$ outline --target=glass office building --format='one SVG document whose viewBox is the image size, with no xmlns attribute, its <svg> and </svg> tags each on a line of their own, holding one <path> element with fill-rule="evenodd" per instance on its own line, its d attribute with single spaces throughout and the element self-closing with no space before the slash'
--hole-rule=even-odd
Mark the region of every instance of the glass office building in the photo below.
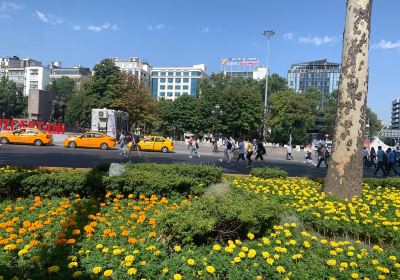
<svg viewBox="0 0 400 280">
<path fill-rule="evenodd" d="M 152 73 L 152 95 L 158 99 L 164 98 L 162 99 L 175 100 L 177 97 L 185 95 L 196 96 L 199 94 L 199 83 L 201 78 L 206 76 L 205 72 L 206 68 L 204 64 L 199 65 L 195 65 L 192 67 L 157 67 L 153 68 Z"/>
<path fill-rule="evenodd" d="M 288 71 L 287 81 L 288 83 L 288 87 L 294 89 L 296 92 L 303 93 L 309 88 L 316 88 L 320 90 L 324 98 L 325 94 L 331 93 L 338 88 L 341 68 L 341 65 L 337 63 L 332 63 L 325 60 L 321 60 L 308 62 L 296 64 L 291 65 L 290 69 Z"/>
</svg>

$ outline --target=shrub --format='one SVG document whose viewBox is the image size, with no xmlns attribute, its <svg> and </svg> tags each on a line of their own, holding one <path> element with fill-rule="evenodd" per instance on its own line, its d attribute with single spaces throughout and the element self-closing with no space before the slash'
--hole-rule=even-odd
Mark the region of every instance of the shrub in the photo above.
<svg viewBox="0 0 400 280">
<path fill-rule="evenodd" d="M 250 172 L 251 175 L 255 177 L 264 178 L 262 179 L 281 178 L 286 178 L 288 177 L 288 173 L 285 171 L 278 168 L 253 168 Z"/>
<path fill-rule="evenodd" d="M 365 178 L 364 177 L 363 182 L 367 184 L 372 188 L 376 188 L 380 186 L 381 187 L 390 188 L 394 187 L 395 188 L 400 189 L 400 178 L 398 177 L 392 177 L 390 178 Z"/>
<path fill-rule="evenodd" d="M 272 225 L 278 223 L 280 219 L 281 208 L 278 204 L 271 202 L 266 203 L 262 200 L 256 194 L 235 189 L 231 189 L 225 197 L 219 198 L 212 196 L 204 196 L 188 204 L 184 204 L 180 207 L 163 213 L 160 218 L 160 230 L 166 236 L 168 241 L 172 243 L 192 243 L 198 245 L 216 241 L 225 241 L 238 238 L 241 239 L 245 238 L 247 233 L 251 232 L 257 236 L 264 234 L 267 229 L 272 227 Z"/>
</svg>

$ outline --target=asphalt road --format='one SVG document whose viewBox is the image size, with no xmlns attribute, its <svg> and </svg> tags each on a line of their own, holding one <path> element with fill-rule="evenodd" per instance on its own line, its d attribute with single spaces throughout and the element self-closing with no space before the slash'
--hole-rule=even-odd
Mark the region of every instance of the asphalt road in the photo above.
<svg viewBox="0 0 400 280">
<path fill-rule="evenodd" d="M 171 153 L 149 152 L 142 152 L 142 157 L 137 157 L 134 151 L 128 158 L 120 157 L 118 150 L 108 150 L 104 151 L 96 149 L 72 149 L 57 145 L 37 147 L 25 145 L 17 145 L 7 144 L 0 147 L 0 165 L 15 165 L 29 167 L 39 166 L 56 167 L 90 168 L 106 162 L 114 162 L 121 163 L 130 162 L 135 163 L 144 162 L 167 163 L 182 163 L 197 164 L 201 163 L 212 164 L 222 167 L 226 173 L 248 174 L 250 170 L 246 163 L 227 163 L 225 160 L 221 161 L 222 153 L 213 153 L 208 145 L 200 146 L 200 158 L 189 158 L 188 150 L 184 144 L 175 144 L 175 152 Z M 259 167 L 277 167 L 287 171 L 290 176 L 324 177 L 326 173 L 326 168 L 322 167 L 318 169 L 309 164 L 304 164 L 302 153 L 294 154 L 295 160 L 285 160 L 285 151 L 276 149 L 267 150 L 268 156 L 264 163 L 259 162 L 254 166 Z M 364 173 L 365 177 L 372 177 L 372 169 L 365 168 Z"/>
</svg>

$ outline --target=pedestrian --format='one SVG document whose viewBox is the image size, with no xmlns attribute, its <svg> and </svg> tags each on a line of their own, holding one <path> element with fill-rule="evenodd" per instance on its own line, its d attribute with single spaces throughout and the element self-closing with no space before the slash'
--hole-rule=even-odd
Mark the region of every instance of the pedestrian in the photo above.
<svg viewBox="0 0 400 280">
<path fill-rule="evenodd" d="M 257 150 L 257 143 L 256 139 L 253 139 L 252 143 L 253 145 L 253 152 L 255 153 Z"/>
<path fill-rule="evenodd" d="M 376 168 L 375 160 L 376 156 L 376 152 L 374 147 L 371 147 L 370 152 L 370 163 L 371 167 L 372 165 Z"/>
<path fill-rule="evenodd" d="M 253 166 L 257 163 L 258 159 L 261 159 L 262 162 L 264 162 L 264 154 L 266 157 L 266 150 L 263 144 L 260 140 L 257 140 L 257 146 L 256 155 L 253 164 Z"/>
<path fill-rule="evenodd" d="M 397 174 L 398 176 L 398 172 L 395 168 L 396 160 L 396 151 L 393 149 L 392 151 L 390 147 L 389 149 L 388 160 L 388 169 L 387 171 L 389 175 L 390 173 L 390 171 L 393 170 L 396 176 Z"/>
<path fill-rule="evenodd" d="M 197 138 L 194 137 L 192 143 L 192 152 L 191 156 L 193 157 L 194 156 L 199 158 L 200 156 L 198 149 L 199 149 L 199 146 Z"/>
<path fill-rule="evenodd" d="M 290 141 L 287 145 L 287 151 L 286 160 L 293 160 L 292 153 L 292 145 Z"/>
<path fill-rule="evenodd" d="M 194 146 L 194 141 L 193 136 L 190 136 L 188 142 L 189 158 L 192 158 L 194 153 L 194 148 L 193 150 Z"/>
<path fill-rule="evenodd" d="M 245 160 L 245 155 L 244 157 L 245 151 L 245 145 L 244 141 L 242 137 L 240 137 L 238 143 L 238 148 L 239 154 L 237 158 L 237 162 L 236 160 L 237 164 L 241 158 L 244 162 Z"/>
<path fill-rule="evenodd" d="M 318 153 L 319 158 L 318 163 L 316 167 L 319 168 L 321 163 L 324 162 L 326 167 L 327 168 L 328 168 L 328 164 L 326 159 L 327 157 L 327 150 L 325 146 L 326 145 L 320 145 L 320 146 L 317 151 Z"/>
<path fill-rule="evenodd" d="M 232 144 L 231 153 L 231 157 L 232 159 L 236 157 L 237 157 L 238 151 L 238 146 L 234 138 L 231 135 L 229 142 L 230 140 L 231 146 Z"/>
<path fill-rule="evenodd" d="M 229 164 L 231 161 L 231 152 L 232 146 L 231 142 L 230 142 L 228 137 L 224 137 L 223 144 L 224 149 L 223 156 L 220 160 L 222 162 L 224 157 Z"/>
<path fill-rule="evenodd" d="M 140 141 L 139 137 L 137 136 L 138 135 L 132 134 L 132 139 L 131 143 L 132 147 L 131 149 L 136 151 L 138 157 L 142 157 L 141 156 L 140 148 L 138 144 Z"/>
<path fill-rule="evenodd" d="M 304 164 L 309 163 L 315 166 L 316 166 L 316 165 L 312 158 L 312 150 L 310 144 L 307 144 L 305 150 L 306 153 Z"/>
<path fill-rule="evenodd" d="M 384 176 L 386 176 L 386 172 L 384 166 L 384 159 L 385 155 L 384 151 L 383 151 L 381 146 L 378 146 L 377 156 L 378 162 L 377 168 L 376 169 L 374 173 L 375 177 L 380 169 L 381 170 L 382 170 Z"/>
<path fill-rule="evenodd" d="M 247 143 L 247 147 L 246 152 L 247 152 L 246 157 L 248 161 L 248 166 L 250 166 L 252 162 L 251 158 L 253 154 L 253 145 L 250 139 L 249 139 Z"/>
<path fill-rule="evenodd" d="M 363 161 L 364 165 L 367 165 L 365 166 L 370 167 L 370 162 L 368 161 L 369 153 L 366 147 L 364 147 L 363 152 Z"/>
<path fill-rule="evenodd" d="M 121 152 L 118 154 L 123 155 L 124 155 L 123 147 L 126 145 L 126 137 L 125 135 L 121 130 L 119 139 L 117 143 L 118 150 Z"/>
</svg>

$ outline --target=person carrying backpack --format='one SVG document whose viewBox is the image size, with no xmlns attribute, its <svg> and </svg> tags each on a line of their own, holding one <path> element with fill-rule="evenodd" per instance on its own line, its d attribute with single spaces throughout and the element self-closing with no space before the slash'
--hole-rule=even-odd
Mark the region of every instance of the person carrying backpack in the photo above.
<svg viewBox="0 0 400 280">
<path fill-rule="evenodd" d="M 257 148 L 256 155 L 254 160 L 253 165 L 257 162 L 258 159 L 261 159 L 262 162 L 264 162 L 264 155 L 266 155 L 266 150 L 263 144 L 260 140 L 257 140 Z"/>
<path fill-rule="evenodd" d="M 324 145 L 321 145 L 317 150 L 319 158 L 318 163 L 316 167 L 317 168 L 319 168 L 321 163 L 324 161 L 326 168 L 328 168 L 328 164 L 326 158 L 329 157 L 329 153 Z"/>
</svg>

